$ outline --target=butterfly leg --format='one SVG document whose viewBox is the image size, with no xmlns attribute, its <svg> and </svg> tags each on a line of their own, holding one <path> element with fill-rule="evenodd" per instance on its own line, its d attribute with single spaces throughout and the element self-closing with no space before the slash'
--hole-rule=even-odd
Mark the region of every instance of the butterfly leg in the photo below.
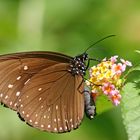
<svg viewBox="0 0 140 140">
<path fill-rule="evenodd" d="M 84 80 L 83 78 L 77 89 L 82 95 L 85 91 L 81 91 L 80 89 L 84 81 Z"/>
<path fill-rule="evenodd" d="M 78 89 L 78 90 L 82 95 L 85 91 L 86 92 L 88 91 L 84 89 L 85 90 L 81 91 L 80 88 L 82 85 L 87 79 L 85 78 L 83 78 L 77 89 Z"/>
</svg>

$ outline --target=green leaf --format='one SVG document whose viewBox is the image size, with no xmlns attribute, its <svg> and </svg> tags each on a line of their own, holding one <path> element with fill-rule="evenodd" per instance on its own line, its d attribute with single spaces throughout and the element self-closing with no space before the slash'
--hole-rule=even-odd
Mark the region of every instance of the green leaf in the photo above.
<svg viewBox="0 0 140 140">
<path fill-rule="evenodd" d="M 124 124 L 126 128 L 126 130 L 128 134 L 128 139 L 131 140 L 139 140 L 140 138 L 140 88 L 139 83 L 127 83 L 124 87 L 122 91 L 123 92 L 122 97 L 121 108 L 122 106 L 122 113 Z"/>
<path fill-rule="evenodd" d="M 139 64 L 135 66 L 130 69 L 129 70 L 125 75 L 126 78 L 131 72 L 137 71 L 140 71 L 140 64 Z"/>
<path fill-rule="evenodd" d="M 125 78 L 127 82 L 139 82 L 140 80 L 140 64 L 139 64 L 135 66 L 130 69 L 129 70 L 124 76 L 124 78 Z"/>
<path fill-rule="evenodd" d="M 133 68 L 131 71 L 131 72 L 134 71 L 138 71 L 136 70 L 140 71 L 140 64 L 139 64 L 134 67 Z"/>
</svg>

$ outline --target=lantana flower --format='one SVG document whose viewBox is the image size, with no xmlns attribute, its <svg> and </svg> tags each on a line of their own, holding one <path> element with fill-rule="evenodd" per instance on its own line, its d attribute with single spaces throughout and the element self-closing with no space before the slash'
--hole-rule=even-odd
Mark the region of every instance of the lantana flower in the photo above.
<svg viewBox="0 0 140 140">
<path fill-rule="evenodd" d="M 132 63 L 126 60 L 122 59 L 118 62 L 118 56 L 112 56 L 111 58 L 107 60 L 106 58 L 101 61 L 101 63 L 100 63 L 96 66 L 91 67 L 89 71 L 89 76 L 90 76 L 89 80 L 86 81 L 87 87 L 88 85 L 91 89 L 92 95 L 95 100 L 98 96 L 103 94 L 107 96 L 110 101 L 116 106 L 120 104 L 121 97 L 120 90 L 123 84 L 122 74 L 126 69 L 127 66 L 131 67 L 132 65 Z"/>
</svg>

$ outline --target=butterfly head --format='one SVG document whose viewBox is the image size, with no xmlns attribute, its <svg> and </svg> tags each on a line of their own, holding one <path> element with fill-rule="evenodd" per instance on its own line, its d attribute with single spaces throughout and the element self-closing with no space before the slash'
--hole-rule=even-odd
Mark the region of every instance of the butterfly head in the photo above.
<svg viewBox="0 0 140 140">
<path fill-rule="evenodd" d="M 80 55 L 74 57 L 72 61 L 70 63 L 70 70 L 69 70 L 72 74 L 73 75 L 79 75 L 83 76 L 87 73 L 86 72 L 87 67 L 85 63 L 88 59 L 88 54 L 86 53 L 84 53 Z"/>
</svg>

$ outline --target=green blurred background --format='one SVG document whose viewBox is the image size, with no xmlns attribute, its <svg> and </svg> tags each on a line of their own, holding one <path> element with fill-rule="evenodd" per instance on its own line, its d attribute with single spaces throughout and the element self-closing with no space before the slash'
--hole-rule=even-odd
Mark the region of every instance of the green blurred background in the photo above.
<svg viewBox="0 0 140 140">
<path fill-rule="evenodd" d="M 140 0 L 66 0 L 0 0 L 0 54 L 22 51 L 45 50 L 61 52 L 73 56 L 83 52 L 86 48 L 94 42 L 108 35 L 113 34 L 118 35 L 115 37 L 104 41 L 97 45 L 89 51 L 90 56 L 94 58 L 100 58 L 109 57 L 116 54 L 135 63 L 139 60 L 138 55 L 133 50 L 140 50 Z M 0 140 L 26 140 L 30 139 L 39 140 L 64 140 L 62 139 L 73 140 L 127 140 L 127 135 L 124 128 L 121 116 L 121 110 L 119 106 L 97 116 L 94 120 L 91 121 L 85 118 L 80 128 L 69 133 L 61 134 L 52 134 L 40 131 L 27 126 L 27 125 L 19 120 L 15 112 L 0 106 Z M 100 107 L 104 108 L 104 105 Z"/>
</svg>

